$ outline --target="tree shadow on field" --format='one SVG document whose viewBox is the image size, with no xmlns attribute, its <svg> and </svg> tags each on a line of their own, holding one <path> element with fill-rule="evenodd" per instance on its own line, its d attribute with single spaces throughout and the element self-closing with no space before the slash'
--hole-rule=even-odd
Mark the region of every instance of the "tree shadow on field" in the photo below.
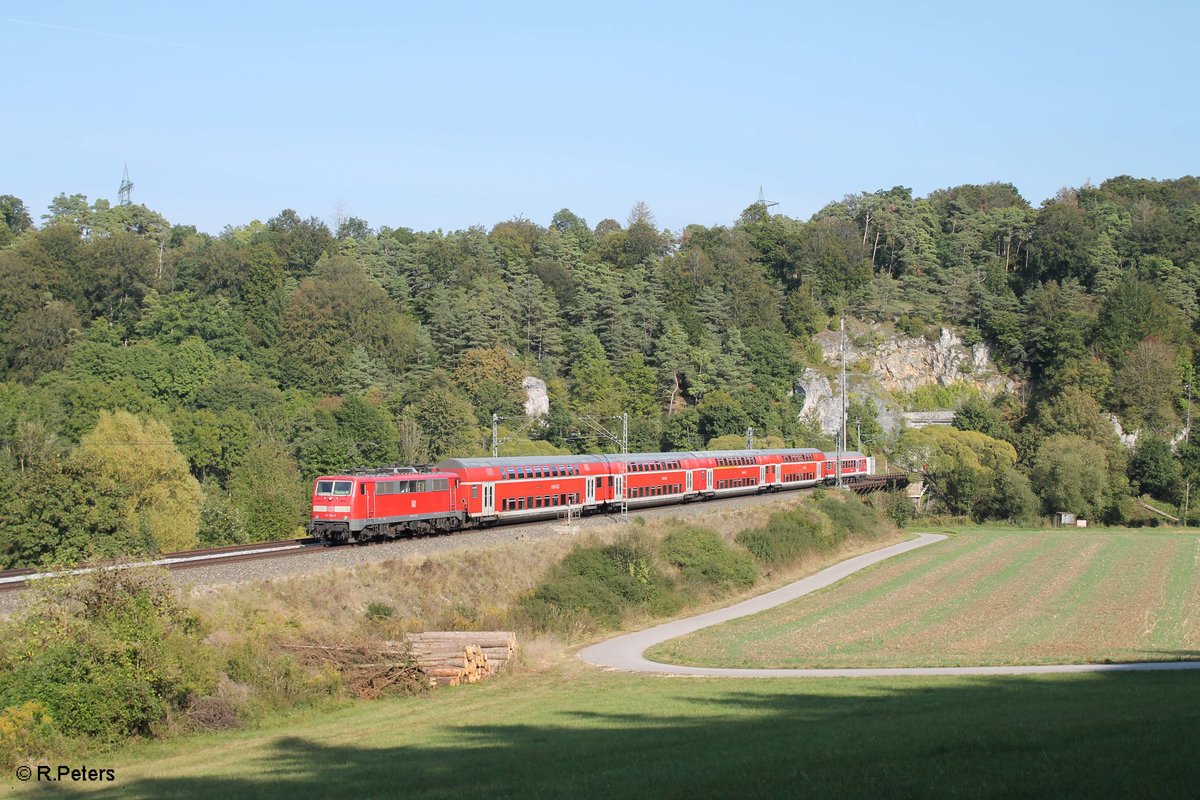
<svg viewBox="0 0 1200 800">
<path fill-rule="evenodd" d="M 482 723 L 435 731 L 437 741 L 396 747 L 334 746 L 302 737 L 279 738 L 253 778 L 192 777 L 139 779 L 104 790 L 98 797 L 192 799 L 348 797 L 495 798 L 798 797 L 1195 797 L 1200 789 L 1200 672 L 1064 675 L 1034 678 L 748 681 L 680 680 L 665 684 L 616 676 L 595 695 L 594 708 L 581 708 L 578 693 L 545 725 Z"/>
</svg>

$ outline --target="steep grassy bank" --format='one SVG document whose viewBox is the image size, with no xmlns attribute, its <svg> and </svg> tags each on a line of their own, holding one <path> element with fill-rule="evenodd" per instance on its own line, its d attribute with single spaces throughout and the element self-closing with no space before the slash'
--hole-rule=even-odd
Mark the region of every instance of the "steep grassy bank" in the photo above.
<svg viewBox="0 0 1200 800">
<path fill-rule="evenodd" d="M 593 637 L 600 631 L 753 591 L 857 548 L 868 549 L 896 534 L 853 497 L 828 496 L 809 501 L 787 500 L 784 510 L 715 508 L 685 524 L 675 519 L 602 528 L 584 538 L 512 543 L 272 581 L 203 590 L 184 603 L 160 576 L 128 570 L 63 582 L 5 625 L 0 653 L 0 721 L 9 765 L 36 755 L 96 752 L 128 738 L 167 738 L 186 733 L 252 727 L 281 712 L 335 707 L 348 697 L 343 677 L 328 665 L 304 662 L 294 645 L 344 645 L 401 637 L 405 631 L 438 628 L 517 628 L 523 640 L 548 636 L 548 644 L 534 644 L 529 653 L 562 648 L 560 642 Z M 797 550 L 790 561 L 759 564 L 736 542 L 756 532 L 791 530 L 799 518 L 822 521 L 812 548 Z"/>
</svg>

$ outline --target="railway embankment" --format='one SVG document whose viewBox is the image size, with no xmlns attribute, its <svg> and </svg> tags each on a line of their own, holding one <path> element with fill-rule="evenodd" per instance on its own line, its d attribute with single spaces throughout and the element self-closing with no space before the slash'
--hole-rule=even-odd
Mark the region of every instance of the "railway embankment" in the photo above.
<svg viewBox="0 0 1200 800">
<path fill-rule="evenodd" d="M 283 711 L 339 705 L 346 695 L 336 670 L 308 668 L 294 657 L 295 645 L 348 645 L 369 640 L 402 640 L 407 632 L 432 629 L 516 629 L 538 649 L 564 651 L 567 642 L 597 637 L 607 630 L 761 591 L 854 550 L 875 547 L 898 535 L 854 495 L 828 492 L 818 500 L 797 494 L 741 498 L 736 501 L 642 512 L 627 525 L 599 516 L 571 530 L 551 524 L 361 548 L 329 549 L 328 557 L 353 560 L 317 565 L 318 556 L 239 563 L 203 569 L 254 570 L 253 575 L 208 576 L 211 582 L 196 580 L 198 570 L 173 573 L 139 570 L 98 571 L 70 580 L 51 582 L 24 594 L 28 607 L 4 624 L 0 661 L 8 673 L 0 707 L 22 709 L 25 697 L 44 698 L 15 735 L 12 751 L 34 755 L 60 746 L 87 754 L 127 739 L 242 727 Z M 42 692 L 37 681 L 55 672 L 43 661 L 64 655 L 111 682 Z M 131 652 L 155 653 L 155 675 L 112 668 Z M 859 539 L 843 535 L 846 522 L 872 530 Z M 121 698 L 147 698 L 131 711 Z M 48 621 L 66 619 L 73 624 L 55 626 Z"/>
</svg>

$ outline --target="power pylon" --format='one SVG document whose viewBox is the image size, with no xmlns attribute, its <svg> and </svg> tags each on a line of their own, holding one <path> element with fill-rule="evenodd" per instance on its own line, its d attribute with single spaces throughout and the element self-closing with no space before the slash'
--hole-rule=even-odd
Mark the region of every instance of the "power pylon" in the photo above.
<svg viewBox="0 0 1200 800">
<path fill-rule="evenodd" d="M 131 193 L 133 188 L 133 184 L 129 177 L 127 162 L 124 168 L 123 178 L 120 186 L 118 195 L 119 199 L 119 205 L 124 206 L 132 205 Z"/>
</svg>

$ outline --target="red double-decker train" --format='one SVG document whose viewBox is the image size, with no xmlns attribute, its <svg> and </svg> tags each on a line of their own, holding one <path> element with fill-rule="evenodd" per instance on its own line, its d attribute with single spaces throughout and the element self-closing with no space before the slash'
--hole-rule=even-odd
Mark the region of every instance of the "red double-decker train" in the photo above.
<svg viewBox="0 0 1200 800">
<path fill-rule="evenodd" d="M 874 459 L 858 452 L 827 453 L 814 449 L 724 451 L 532 457 L 446 459 L 429 471 L 395 467 L 367 473 L 323 476 L 315 480 L 309 534 L 327 543 L 346 543 L 495 524 L 619 510 L 624 503 L 633 508 L 813 486 L 837 481 L 839 471 L 844 482 L 852 483 L 875 472 Z"/>
</svg>

